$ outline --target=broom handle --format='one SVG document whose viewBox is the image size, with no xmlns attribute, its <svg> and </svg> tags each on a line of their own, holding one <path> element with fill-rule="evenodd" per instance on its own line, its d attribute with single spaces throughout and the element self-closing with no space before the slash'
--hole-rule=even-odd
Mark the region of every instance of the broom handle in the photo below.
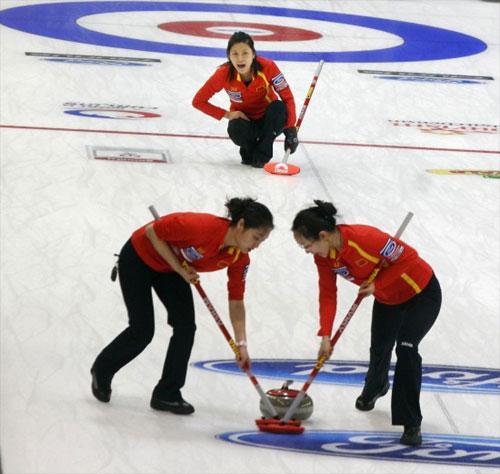
<svg viewBox="0 0 500 474">
<path fill-rule="evenodd" d="M 193 283 L 201 298 L 205 304 L 228 343 L 236 356 L 239 357 L 240 353 L 238 347 L 209 299 L 198 280 Z M 243 369 L 256 389 L 259 395 L 272 417 L 278 417 L 278 413 L 263 390 L 249 366 L 247 364 Z M 159 214 L 152 204 L 148 208 L 155 219 L 156 220 L 160 218 Z M 188 265 L 184 260 L 183 265 Z"/>
<path fill-rule="evenodd" d="M 306 111 L 310 101 L 316 85 L 318 79 L 324 63 L 324 60 L 320 60 L 309 88 L 300 113 L 297 121 L 295 126 L 298 132 L 303 120 Z M 288 147 L 283 158 L 281 162 L 286 164 L 289 158 L 290 154 L 290 150 Z"/>
<path fill-rule="evenodd" d="M 328 358 L 325 356 L 321 356 L 318 360 L 301 390 L 288 409 L 281 421 L 286 424 L 292 417 L 306 394 L 306 392 Z M 347 326 L 360 304 L 364 297 L 363 295 L 358 295 L 330 342 L 332 350 L 335 345 Z M 411 212 L 408 213 L 397 231 L 394 237 L 399 238 L 407 227 L 414 214 Z M 382 258 L 370 275 L 367 281 L 371 283 L 374 281 L 386 259 Z"/>
</svg>

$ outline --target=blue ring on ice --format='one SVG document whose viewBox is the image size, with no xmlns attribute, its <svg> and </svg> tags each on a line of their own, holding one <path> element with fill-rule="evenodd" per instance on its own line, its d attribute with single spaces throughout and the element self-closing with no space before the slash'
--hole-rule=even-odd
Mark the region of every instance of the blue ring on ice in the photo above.
<svg viewBox="0 0 500 474">
<path fill-rule="evenodd" d="M 402 44 L 393 47 L 371 50 L 337 52 L 319 51 L 269 51 L 259 50 L 260 55 L 276 60 L 286 61 L 316 62 L 322 59 L 326 62 L 355 63 L 398 62 L 440 60 L 462 57 L 477 54 L 485 50 L 488 46 L 477 38 L 461 33 L 445 29 L 409 22 L 364 16 L 312 10 L 244 5 L 230 5 L 211 3 L 120 1 L 94 1 L 29 5 L 7 9 L 0 11 L 0 24 L 28 33 L 68 41 L 133 50 L 183 55 L 226 58 L 225 48 L 186 45 L 149 41 L 96 32 L 78 25 L 78 19 L 89 15 L 122 12 L 173 11 L 260 15 L 295 18 L 344 24 L 377 30 L 398 36 L 402 39 Z"/>
</svg>

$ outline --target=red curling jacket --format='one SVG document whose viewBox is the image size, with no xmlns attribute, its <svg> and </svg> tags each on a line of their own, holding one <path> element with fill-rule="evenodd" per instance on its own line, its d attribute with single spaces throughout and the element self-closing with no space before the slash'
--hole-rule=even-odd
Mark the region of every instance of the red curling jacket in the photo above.
<svg viewBox="0 0 500 474">
<path fill-rule="evenodd" d="M 403 303 L 409 300 L 424 289 L 430 281 L 433 271 L 429 264 L 420 257 L 415 249 L 398 239 L 374 227 L 363 225 L 337 225 L 342 237 L 343 247 L 341 251 L 331 250 L 329 257 L 314 256 L 319 276 L 320 328 L 318 332 L 319 336 L 330 336 L 335 318 L 337 302 L 337 274 L 359 286 L 368 279 L 370 275 L 381 259 L 385 257 L 385 262 L 375 280 L 375 289 L 374 296 L 377 301 L 389 305 L 395 305 Z"/>
<path fill-rule="evenodd" d="M 250 262 L 249 254 L 242 253 L 236 247 L 223 247 L 224 239 L 231 222 L 227 219 L 203 213 L 180 212 L 163 216 L 153 223 L 154 231 L 160 239 L 166 241 L 181 262 L 185 261 L 199 272 L 210 272 L 227 268 L 228 281 L 227 285 L 229 300 L 243 300 L 245 288 L 245 278 Z M 145 231 L 147 224 L 132 233 L 131 241 L 135 250 L 144 263 L 157 272 L 172 272 L 173 270 L 154 248 Z"/>
<path fill-rule="evenodd" d="M 192 102 L 194 107 L 218 120 L 222 119 L 226 111 L 222 108 L 214 105 L 209 102 L 214 95 L 224 89 L 229 96 L 230 104 L 230 111 L 243 111 L 252 121 L 263 117 L 270 102 L 277 100 L 279 95 L 286 106 L 288 113 L 288 118 L 284 128 L 294 127 L 296 120 L 296 115 L 294 98 L 291 90 L 286 80 L 274 61 L 261 57 L 256 57 L 257 61 L 261 64 L 262 68 L 247 86 L 242 80 L 239 73 L 235 72 L 235 78 L 229 82 L 229 64 L 221 65 L 195 95 Z"/>
</svg>

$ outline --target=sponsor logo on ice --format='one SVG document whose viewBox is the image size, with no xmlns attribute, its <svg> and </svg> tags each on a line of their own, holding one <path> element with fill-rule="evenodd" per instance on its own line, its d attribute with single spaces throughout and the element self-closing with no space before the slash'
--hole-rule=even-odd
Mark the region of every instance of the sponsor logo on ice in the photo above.
<svg viewBox="0 0 500 474">
<path fill-rule="evenodd" d="M 398 126 L 412 128 L 416 128 L 425 133 L 429 133 L 445 135 L 483 134 L 498 134 L 499 130 L 499 125 L 463 123 L 441 122 L 416 121 L 410 120 L 388 120 L 394 126 Z"/>
<path fill-rule="evenodd" d="M 110 119 L 131 120 L 162 117 L 161 115 L 149 110 L 156 110 L 158 107 L 148 107 L 127 105 L 98 103 L 85 103 L 67 102 L 62 105 L 67 109 L 63 112 L 70 115 L 91 118 Z"/>
<path fill-rule="evenodd" d="M 487 81 L 494 79 L 490 76 L 478 76 L 453 74 L 431 73 L 406 72 L 392 71 L 366 70 L 358 70 L 358 73 L 363 74 L 368 74 L 378 79 L 393 80 L 412 82 L 427 82 L 449 84 L 483 84 Z"/>
<path fill-rule="evenodd" d="M 25 55 L 39 58 L 39 59 L 44 61 L 77 64 L 101 65 L 122 66 L 130 66 L 134 67 L 139 66 L 151 66 L 151 63 L 162 62 L 158 59 L 144 58 L 133 58 L 110 56 L 99 56 L 93 55 L 73 54 L 51 53 L 42 53 L 26 52 Z"/>
<path fill-rule="evenodd" d="M 500 394 L 500 369 L 452 366 L 448 365 L 422 365 L 422 390 L 426 391 L 471 393 Z M 283 380 L 292 379 L 296 381 L 305 381 L 316 364 L 316 360 L 255 359 L 253 359 L 252 364 L 252 370 L 257 377 Z M 326 362 L 316 378 L 316 383 L 355 386 L 363 386 L 368 367 L 368 362 L 360 361 L 335 361 L 331 360 Z M 192 365 L 202 369 L 232 374 L 245 375 L 232 360 L 210 360 L 197 362 Z M 389 375 L 391 382 L 394 372 L 394 364 L 391 364 Z"/>
<path fill-rule="evenodd" d="M 228 432 L 217 435 L 219 439 L 233 443 L 249 446 L 322 455 L 363 459 L 370 461 L 374 460 L 441 464 L 462 466 L 489 467 L 500 467 L 500 439 L 496 438 L 469 436 L 423 433 L 423 445 L 416 447 L 410 447 L 399 444 L 400 432 L 373 432 L 329 430 L 306 430 L 302 435 L 291 436 L 257 431 Z"/>
<path fill-rule="evenodd" d="M 87 154 L 90 159 L 112 161 L 134 162 L 147 163 L 168 163 L 170 154 L 168 150 L 143 149 L 141 148 L 129 148 L 105 146 L 87 146 Z"/>
</svg>

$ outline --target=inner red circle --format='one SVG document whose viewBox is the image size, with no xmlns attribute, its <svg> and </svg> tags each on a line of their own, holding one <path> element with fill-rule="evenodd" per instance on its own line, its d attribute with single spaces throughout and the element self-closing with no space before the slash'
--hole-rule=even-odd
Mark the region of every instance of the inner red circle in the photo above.
<svg viewBox="0 0 500 474">
<path fill-rule="evenodd" d="M 245 31 L 256 41 L 303 41 L 319 39 L 323 36 L 316 32 L 299 28 L 258 23 L 231 22 L 229 21 L 178 21 L 176 22 L 169 22 L 158 25 L 159 28 L 165 31 L 187 35 L 213 38 L 228 39 L 234 31 Z M 230 27 L 231 31 L 227 33 L 210 31 L 209 28 L 216 28 L 219 27 Z M 269 34 L 252 34 L 252 30 L 267 30 L 273 32 Z"/>
</svg>

